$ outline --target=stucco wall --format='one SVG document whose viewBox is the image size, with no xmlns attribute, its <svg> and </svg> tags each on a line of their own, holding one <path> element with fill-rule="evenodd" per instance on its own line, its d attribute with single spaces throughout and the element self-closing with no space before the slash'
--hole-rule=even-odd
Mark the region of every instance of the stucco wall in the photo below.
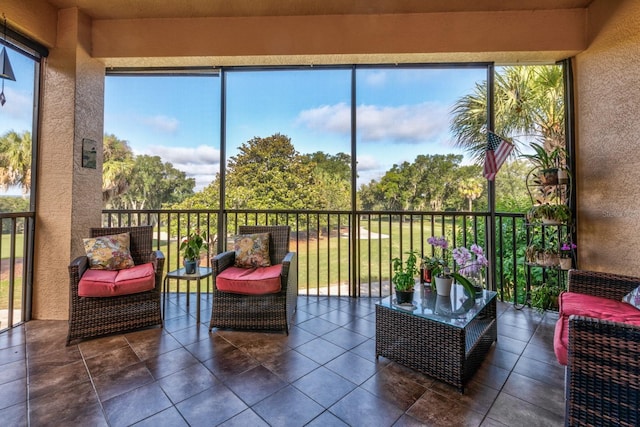
<svg viewBox="0 0 640 427">
<path fill-rule="evenodd" d="M 327 32 L 327 17 L 293 20 L 294 25 L 310 24 L 302 39 L 291 40 L 281 24 L 286 18 L 258 20 L 259 26 L 251 29 L 252 20 L 234 21 L 230 18 L 210 30 L 211 22 L 165 21 L 139 22 L 131 21 L 93 22 L 73 8 L 55 13 L 44 0 L 8 0 L 8 19 L 12 25 L 53 49 L 45 65 L 41 124 L 33 313 L 36 318 L 66 319 L 68 306 L 68 261 L 82 252 L 81 241 L 90 226 L 100 225 L 101 155 L 96 170 L 81 168 L 82 138 L 97 140 L 101 152 L 103 118 L 104 66 L 95 57 L 112 60 L 114 65 L 125 66 L 137 59 L 174 59 L 182 66 L 205 56 L 217 56 L 239 64 L 261 63 L 257 58 L 269 56 L 274 60 L 285 55 L 299 60 L 303 56 L 322 58 L 358 53 L 382 62 L 381 54 L 388 59 L 427 60 L 414 54 L 446 55 L 454 46 L 457 52 L 490 52 L 489 57 L 499 62 L 510 62 L 521 57 L 513 51 L 523 50 L 528 54 L 556 52 L 581 50 L 592 42 L 575 60 L 578 128 L 577 157 L 578 213 L 580 267 L 640 275 L 640 263 L 636 260 L 640 242 L 640 169 L 636 165 L 638 139 L 640 135 L 640 87 L 640 0 L 595 0 L 587 12 L 588 34 L 584 34 L 584 13 L 566 10 L 559 22 L 543 14 L 530 13 L 529 20 L 508 19 L 508 25 L 488 34 L 481 18 L 473 14 L 450 28 L 451 34 L 437 33 L 430 37 L 431 23 L 453 22 L 459 15 L 444 21 L 433 16 L 371 17 L 343 17 L 340 22 L 350 25 L 350 33 Z M 274 32 L 264 39 L 265 28 L 274 25 Z M 521 31 L 525 23 L 535 27 L 537 31 Z M 180 33 L 167 39 L 167 29 Z M 469 22 L 475 22 L 475 31 L 470 31 Z M 233 31 L 240 32 L 233 43 Z M 153 61 L 145 65 L 160 65 Z"/>
<path fill-rule="evenodd" d="M 577 104 L 577 150 L 578 247 L 580 268 L 634 275 L 640 275 L 640 159 L 640 0 L 597 0 L 590 6 L 588 15 L 591 41 L 588 49 L 576 56 L 575 65 Z"/>
<path fill-rule="evenodd" d="M 98 142 L 98 152 L 102 152 L 104 82 L 104 66 L 89 55 L 90 37 L 90 20 L 75 9 L 67 9 L 59 13 L 56 45 L 50 52 L 44 72 L 44 78 L 38 175 L 36 227 L 34 266 L 34 285 L 32 313 L 35 319 L 64 319 L 68 318 L 69 280 L 67 267 L 71 258 L 84 253 L 81 238 L 86 237 L 89 226 L 100 226 L 101 198 L 101 155 L 96 169 L 81 168 L 82 138 L 89 138 Z"/>
<path fill-rule="evenodd" d="M 262 59 L 269 58 L 276 66 L 288 58 L 311 63 L 327 63 L 334 60 L 361 62 L 363 56 L 376 55 L 377 60 L 398 61 L 399 55 L 422 55 L 433 54 L 432 59 L 440 62 L 458 60 L 475 61 L 496 60 L 495 54 L 509 52 L 511 62 L 539 59 L 535 52 L 546 52 L 547 58 L 564 59 L 568 51 L 572 55 L 586 47 L 584 25 L 586 12 L 582 9 L 489 12 L 413 13 L 366 15 L 275 16 L 234 18 L 222 17 L 198 18 L 93 20 L 93 55 L 104 60 L 107 65 L 120 65 L 143 58 L 147 59 L 180 58 L 183 66 L 194 62 L 203 64 L 195 58 L 206 58 L 207 65 L 233 65 L 250 58 L 257 63 L 267 65 Z"/>
</svg>

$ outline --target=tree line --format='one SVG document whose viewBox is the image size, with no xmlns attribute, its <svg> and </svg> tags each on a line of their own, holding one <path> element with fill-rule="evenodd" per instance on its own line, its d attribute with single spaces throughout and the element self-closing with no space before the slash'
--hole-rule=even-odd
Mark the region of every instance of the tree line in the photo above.
<svg viewBox="0 0 640 427">
<path fill-rule="evenodd" d="M 360 186 L 356 193 L 357 209 L 368 210 L 437 211 L 450 210 L 486 210 L 486 182 L 481 176 L 481 165 L 484 158 L 487 102 L 486 81 L 477 85 L 473 93 L 461 97 L 451 110 L 451 130 L 457 144 L 476 162 L 471 165 L 462 165 L 462 156 L 453 154 L 439 155 L 419 155 L 412 161 L 394 165 L 382 177 Z M 351 206 L 351 173 L 351 156 L 345 153 L 330 154 L 322 152 L 300 154 L 288 136 L 277 133 L 266 137 L 256 137 L 242 144 L 237 154 L 228 160 L 225 177 L 225 209 L 244 209 L 349 210 Z M 114 209 L 133 209 L 188 208 L 217 209 L 219 204 L 220 174 L 202 191 L 194 192 L 195 180 L 158 156 L 134 155 L 128 143 L 111 134 L 105 134 L 103 146 L 103 207 Z M 506 67 L 496 75 L 496 133 L 513 136 L 517 153 L 531 138 L 538 140 L 549 150 L 565 144 L 563 107 L 562 70 L 559 66 L 537 66 L 533 67 Z M 10 131 L 0 137 L 0 190 L 19 185 L 25 195 L 31 191 L 31 133 Z M 515 158 L 503 165 L 497 182 L 497 207 L 499 211 L 524 212 L 530 203 L 525 184 L 529 163 Z"/>
</svg>

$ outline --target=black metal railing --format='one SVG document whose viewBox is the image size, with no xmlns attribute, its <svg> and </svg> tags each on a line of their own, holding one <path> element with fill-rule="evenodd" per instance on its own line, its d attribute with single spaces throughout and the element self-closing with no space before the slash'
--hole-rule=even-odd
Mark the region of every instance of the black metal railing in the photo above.
<svg viewBox="0 0 640 427">
<path fill-rule="evenodd" d="M 446 235 L 452 247 L 485 243 L 490 216 L 486 213 L 458 212 L 421 212 L 319 211 L 255 210 L 226 210 L 220 226 L 218 210 L 105 210 L 103 214 L 102 226 L 154 225 L 155 247 L 165 254 L 167 272 L 183 266 L 178 243 L 194 228 L 206 230 L 211 243 L 201 262 L 209 266 L 211 257 L 227 247 L 227 237 L 237 234 L 238 225 L 290 225 L 292 230 L 291 250 L 297 251 L 299 294 L 309 295 L 381 297 L 391 294 L 392 259 L 413 250 L 424 256 L 432 255 L 432 248 L 426 241 L 431 236 Z M 0 213 L 2 236 L 0 242 L 0 330 L 7 329 L 29 319 L 28 304 L 31 289 L 34 212 L 18 213 Z M 489 280 L 488 287 L 498 290 L 501 300 L 523 304 L 529 291 L 530 274 L 525 261 L 528 234 L 523 214 L 497 213 L 496 217 L 495 256 L 493 266 L 495 281 Z M 170 289 L 179 291 L 179 281 Z M 212 284 L 209 277 L 206 282 L 207 290 Z M 218 235 L 218 229 L 224 230 L 223 235 Z"/>
<path fill-rule="evenodd" d="M 292 230 L 291 249 L 297 251 L 299 294 L 306 295 L 351 296 L 381 297 L 391 294 L 392 259 L 413 250 L 424 256 L 433 254 L 433 249 L 426 241 L 431 236 L 446 235 L 452 247 L 461 246 L 469 247 L 472 243 L 484 244 L 488 229 L 489 214 L 470 212 L 440 212 L 364 211 L 353 213 L 349 211 L 230 210 L 225 211 L 223 221 L 223 236 L 218 236 L 219 212 L 210 210 L 109 210 L 103 212 L 103 226 L 124 226 L 150 224 L 156 227 L 156 247 L 165 253 L 167 271 L 179 268 L 182 262 L 178 249 L 180 240 L 193 228 L 206 229 L 211 241 L 207 254 L 203 255 L 202 262 L 209 264 L 210 257 L 227 248 L 227 238 L 237 233 L 238 225 L 290 225 Z M 524 257 L 527 241 L 523 214 L 499 213 L 496 217 L 496 251 L 494 263 L 495 281 L 489 280 L 488 286 L 498 291 L 502 300 L 523 302 L 527 290 Z"/>
<path fill-rule="evenodd" d="M 35 214 L 31 212 L 23 212 L 19 213 L 0 213 L 0 220 L 2 233 L 0 240 L 0 331 L 16 326 L 29 318 L 27 302 L 31 291 L 32 242 L 31 238 Z"/>
</svg>

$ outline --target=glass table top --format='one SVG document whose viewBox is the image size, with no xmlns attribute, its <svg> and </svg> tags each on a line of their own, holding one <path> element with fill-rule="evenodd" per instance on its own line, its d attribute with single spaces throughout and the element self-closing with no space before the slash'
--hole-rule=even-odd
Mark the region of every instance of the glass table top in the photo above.
<svg viewBox="0 0 640 427">
<path fill-rule="evenodd" d="M 494 291 L 483 290 L 482 295 L 479 295 L 475 298 L 469 298 L 463 287 L 457 284 L 452 287 L 451 293 L 449 297 L 439 295 L 428 286 L 417 284 L 414 293 L 413 303 L 400 305 L 396 304 L 396 300 L 395 293 L 388 297 L 384 298 L 376 304 L 401 312 L 447 324 L 454 326 L 463 328 L 477 316 L 480 311 L 496 297 L 497 293 Z"/>
<path fill-rule="evenodd" d="M 165 277 L 167 278 L 182 279 L 194 279 L 203 278 L 208 276 L 212 274 L 212 268 L 208 267 L 198 267 L 194 274 L 186 274 L 185 268 L 181 268 L 168 272 Z"/>
</svg>

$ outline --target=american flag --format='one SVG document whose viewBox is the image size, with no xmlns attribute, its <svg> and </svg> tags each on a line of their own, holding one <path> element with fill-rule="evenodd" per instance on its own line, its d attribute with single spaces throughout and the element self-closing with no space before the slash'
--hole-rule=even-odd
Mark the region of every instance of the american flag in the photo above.
<svg viewBox="0 0 640 427">
<path fill-rule="evenodd" d="M 510 154 L 514 147 L 512 143 L 492 132 L 488 131 L 487 136 L 487 149 L 485 155 L 485 160 L 483 174 L 486 179 L 493 180 L 498 171 L 506 159 Z"/>
</svg>

